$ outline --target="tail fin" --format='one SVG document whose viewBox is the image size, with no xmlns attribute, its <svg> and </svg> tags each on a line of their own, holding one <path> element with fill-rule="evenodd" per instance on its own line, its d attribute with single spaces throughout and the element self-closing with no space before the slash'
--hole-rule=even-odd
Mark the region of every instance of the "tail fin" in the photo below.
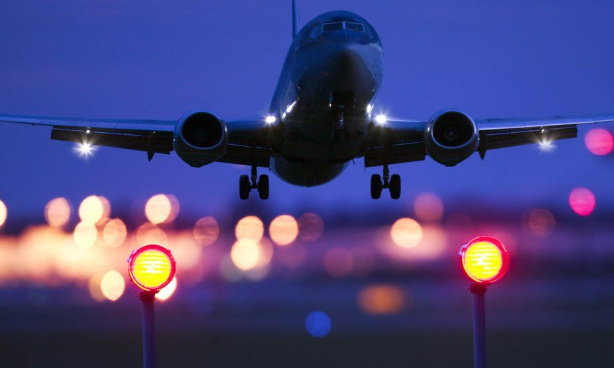
<svg viewBox="0 0 614 368">
<path fill-rule="evenodd" d="M 293 22 L 293 40 L 297 35 L 299 31 L 299 22 L 298 15 L 297 0 L 293 0 L 292 4 Z"/>
</svg>

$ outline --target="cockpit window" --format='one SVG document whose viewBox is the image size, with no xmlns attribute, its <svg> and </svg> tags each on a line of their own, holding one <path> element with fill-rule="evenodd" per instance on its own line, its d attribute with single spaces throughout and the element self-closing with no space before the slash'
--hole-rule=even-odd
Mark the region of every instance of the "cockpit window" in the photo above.
<svg viewBox="0 0 614 368">
<path fill-rule="evenodd" d="M 333 31 L 340 30 L 344 29 L 344 22 L 336 22 L 332 23 L 324 23 L 322 26 L 322 31 L 325 32 L 329 32 Z"/>
<path fill-rule="evenodd" d="M 358 32 L 365 32 L 365 28 L 364 24 L 360 23 L 349 22 L 345 22 L 345 29 Z"/>
<path fill-rule="evenodd" d="M 320 25 L 315 27 L 311 32 L 311 38 L 317 38 L 321 34 L 325 32 L 331 32 L 341 30 L 347 30 L 357 32 L 367 33 L 372 38 L 372 34 L 366 28 L 364 24 L 356 22 L 352 22 L 346 21 L 347 22 L 340 21 L 336 22 L 324 23 Z"/>
</svg>

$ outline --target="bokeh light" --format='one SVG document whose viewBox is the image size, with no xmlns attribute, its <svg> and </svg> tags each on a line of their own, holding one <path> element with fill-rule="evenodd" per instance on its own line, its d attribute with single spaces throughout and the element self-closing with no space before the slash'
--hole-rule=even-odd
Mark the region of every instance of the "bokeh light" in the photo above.
<svg viewBox="0 0 614 368">
<path fill-rule="evenodd" d="M 613 151 L 614 147 L 614 138 L 611 133 L 607 130 L 602 128 L 594 128 L 589 131 L 585 136 L 585 144 L 588 150 L 592 153 L 600 156 L 609 154 Z"/>
<path fill-rule="evenodd" d="M 534 209 L 529 212 L 526 220 L 528 228 L 535 236 L 542 237 L 547 237 L 551 235 L 554 230 L 556 222 L 553 214 L 549 210 L 543 209 Z"/>
<path fill-rule="evenodd" d="M 169 250 L 157 245 L 147 245 L 133 252 L 129 260 L 129 274 L 134 284 L 145 291 L 149 291 L 156 292 L 165 286 L 171 281 L 175 274 L 175 261 Z"/>
<path fill-rule="evenodd" d="M 66 225 L 70 219 L 71 211 L 70 205 L 66 198 L 59 197 L 61 198 L 55 198 L 48 202 L 45 208 L 45 218 L 48 224 L 53 227 L 62 227 Z"/>
<path fill-rule="evenodd" d="M 250 270 L 258 266 L 261 261 L 262 251 L 257 241 L 247 238 L 243 238 L 236 241 L 232 247 L 230 255 L 235 266 L 241 270 L 246 271 Z"/>
<path fill-rule="evenodd" d="M 330 317 L 325 313 L 321 311 L 312 311 L 307 317 L 305 322 L 305 326 L 309 334 L 314 337 L 319 338 L 327 336 L 330 333 L 332 325 Z"/>
<path fill-rule="evenodd" d="M 254 216 L 247 216 L 239 220 L 235 228 L 235 234 L 237 239 L 248 239 L 252 240 L 256 242 L 260 241 L 264 234 L 264 224 L 258 217 Z"/>
<path fill-rule="evenodd" d="M 157 194 L 148 199 L 145 206 L 145 214 L 149 222 L 155 225 L 166 223 L 169 223 L 175 220 L 179 212 L 179 202 L 173 195 Z"/>
<path fill-rule="evenodd" d="M 298 221 L 299 231 L 299 239 L 304 242 L 314 242 L 318 240 L 322 235 L 324 230 L 324 223 L 321 217 L 314 213 L 305 213 L 299 217 Z"/>
<path fill-rule="evenodd" d="M 164 230 L 157 226 L 150 223 L 146 223 L 137 228 L 136 234 L 136 244 L 161 244 L 165 245 L 169 243 L 167 234 Z"/>
<path fill-rule="evenodd" d="M 282 215 L 275 218 L 271 223 L 269 227 L 269 233 L 271 238 L 277 245 L 284 246 L 288 245 L 294 242 L 298 235 L 299 229 L 297 221 L 292 216 L 288 215 Z"/>
<path fill-rule="evenodd" d="M 325 270 L 330 276 L 337 277 L 343 277 L 349 275 L 352 271 L 354 260 L 351 252 L 344 248 L 334 248 L 326 252 L 323 262 Z"/>
<path fill-rule="evenodd" d="M 110 212 L 110 206 L 108 201 L 106 198 L 93 195 L 84 199 L 81 203 L 79 207 L 79 215 L 81 222 L 89 224 L 96 224 L 106 219 L 106 218 Z"/>
<path fill-rule="evenodd" d="M 103 275 L 99 274 L 96 274 L 91 276 L 88 282 L 88 288 L 90 295 L 95 301 L 102 302 L 106 299 L 105 295 L 102 293 L 101 286 L 102 279 Z"/>
<path fill-rule="evenodd" d="M 196 241 L 202 246 L 208 246 L 216 242 L 219 236 L 220 231 L 218 223 L 213 217 L 209 216 L 198 219 L 193 229 L 193 236 Z"/>
<path fill-rule="evenodd" d="M 100 286 L 101 291 L 105 298 L 111 301 L 115 301 L 119 299 L 123 294 L 125 289 L 125 283 L 124 279 L 120 273 L 114 270 L 111 270 L 105 274 L 102 278 Z"/>
<path fill-rule="evenodd" d="M 422 221 L 427 221 L 432 222 L 439 221 L 442 219 L 444 212 L 444 208 L 442 200 L 434 193 L 423 193 L 416 198 L 414 202 L 414 212 L 417 218 Z"/>
<path fill-rule="evenodd" d="M 97 240 L 98 235 L 98 231 L 96 227 L 93 223 L 85 222 L 81 222 L 77 224 L 74 230 L 73 235 L 74 240 L 77 245 L 82 248 L 89 248 L 95 245 Z"/>
<path fill-rule="evenodd" d="M 594 195 L 589 189 L 581 187 L 573 189 L 569 196 L 569 203 L 573 211 L 577 214 L 581 216 L 588 216 L 594 211 L 596 204 L 596 200 Z"/>
<path fill-rule="evenodd" d="M 105 245 L 112 247 L 118 247 L 122 245 L 125 241 L 127 237 L 127 229 L 125 223 L 120 219 L 112 219 L 105 224 L 102 233 L 102 237 Z"/>
<path fill-rule="evenodd" d="M 361 290 L 358 295 L 358 305 L 366 314 L 381 315 L 399 313 L 405 305 L 405 294 L 399 287 L 391 285 L 369 285 Z"/>
<path fill-rule="evenodd" d="M 155 298 L 158 300 L 164 301 L 169 299 L 174 293 L 177 287 L 177 279 L 178 278 L 174 277 L 173 278 L 169 284 L 164 287 L 157 293 L 156 292 Z"/>
<path fill-rule="evenodd" d="M 6 221 L 8 212 L 7 208 L 5 204 L 5 203 L 0 200 L 0 228 L 3 227 Z"/>
<path fill-rule="evenodd" d="M 416 221 L 410 218 L 401 218 L 394 223 L 390 231 L 390 235 L 393 241 L 398 247 L 405 248 L 411 248 L 416 246 L 422 240 L 423 234 L 423 230 L 421 225 Z"/>
</svg>

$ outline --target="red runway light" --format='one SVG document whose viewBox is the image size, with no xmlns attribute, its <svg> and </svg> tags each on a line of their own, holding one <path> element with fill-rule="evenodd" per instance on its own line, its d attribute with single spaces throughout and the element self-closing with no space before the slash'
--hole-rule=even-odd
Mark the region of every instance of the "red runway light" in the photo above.
<svg viewBox="0 0 614 368">
<path fill-rule="evenodd" d="M 170 251 L 162 246 L 156 245 L 147 245 L 133 252 L 128 260 L 129 264 L 129 272 L 132 282 L 138 287 L 145 291 L 156 293 L 171 282 L 176 272 L 176 263 Z"/>
<path fill-rule="evenodd" d="M 479 237 L 474 239 L 462 247 L 459 254 L 462 266 L 468 277 L 477 282 L 484 285 L 492 284 L 502 278 L 505 274 L 508 268 L 509 262 L 509 254 L 501 242 L 491 237 Z"/>
</svg>

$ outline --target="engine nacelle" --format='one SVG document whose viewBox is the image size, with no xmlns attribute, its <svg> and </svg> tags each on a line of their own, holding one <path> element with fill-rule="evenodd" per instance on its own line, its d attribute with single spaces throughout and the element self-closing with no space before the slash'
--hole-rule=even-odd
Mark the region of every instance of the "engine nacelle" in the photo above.
<svg viewBox="0 0 614 368">
<path fill-rule="evenodd" d="M 228 142 L 228 135 L 226 126 L 222 120 L 216 115 L 208 111 L 199 110 L 186 113 L 180 120 L 178 125 L 176 126 L 173 146 L 178 156 L 192 167 L 200 167 L 209 164 L 218 160 L 225 154 Z"/>
<path fill-rule="evenodd" d="M 427 154 L 436 161 L 447 166 L 454 166 L 467 158 L 477 150 L 479 145 L 479 138 L 478 129 L 473 119 L 463 112 L 452 110 L 444 110 L 434 115 L 427 124 L 424 134 L 425 146 Z"/>
</svg>

